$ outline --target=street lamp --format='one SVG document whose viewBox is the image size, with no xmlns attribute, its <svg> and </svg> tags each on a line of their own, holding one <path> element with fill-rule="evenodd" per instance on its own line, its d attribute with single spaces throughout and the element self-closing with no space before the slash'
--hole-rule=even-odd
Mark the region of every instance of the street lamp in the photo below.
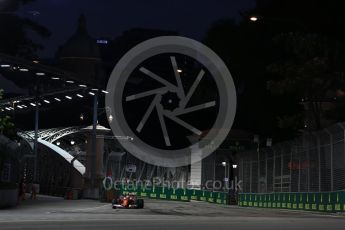
<svg viewBox="0 0 345 230">
<path fill-rule="evenodd" d="M 237 169 L 238 165 L 237 164 L 233 164 L 232 167 L 233 169 Z"/>
<path fill-rule="evenodd" d="M 112 114 L 111 116 L 110 114 L 108 118 L 110 124 L 111 122 L 112 124 L 113 118 Z"/>
<path fill-rule="evenodd" d="M 256 16 L 252 16 L 248 19 L 253 22 L 259 21 L 257 20 L 260 19 Z"/>
<path fill-rule="evenodd" d="M 259 135 L 254 135 L 254 139 L 253 142 L 257 144 L 257 151 L 258 167 L 258 184 L 257 182 L 258 188 L 259 193 L 260 191 L 260 160 L 260 146 L 261 140 Z M 271 147 L 272 145 L 272 138 L 266 138 L 266 147 Z M 266 157 L 266 191 L 267 189 L 267 155 Z"/>
<path fill-rule="evenodd" d="M 227 163 L 228 162 L 224 161 L 220 164 L 224 167 L 224 189 L 228 188 L 229 187 L 225 185 L 228 183 L 229 179 L 227 176 Z"/>
<path fill-rule="evenodd" d="M 298 27 L 299 29 L 303 29 L 304 30 L 308 29 L 307 25 L 296 20 L 287 18 L 282 18 L 268 17 L 261 15 L 252 15 L 248 17 L 247 16 L 247 21 L 248 20 L 254 23 L 257 22 L 261 21 L 270 22 L 282 23 L 288 25 L 294 25 Z"/>
</svg>

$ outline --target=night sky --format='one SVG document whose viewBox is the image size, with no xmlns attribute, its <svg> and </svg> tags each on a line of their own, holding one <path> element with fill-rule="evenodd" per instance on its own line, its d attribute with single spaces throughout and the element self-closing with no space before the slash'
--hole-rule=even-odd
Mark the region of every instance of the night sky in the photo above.
<svg viewBox="0 0 345 230">
<path fill-rule="evenodd" d="M 105 37 L 109 38 L 113 38 L 120 35 L 124 31 L 134 27 L 170 30 L 176 31 L 185 36 L 200 40 L 203 38 L 207 30 L 211 25 L 215 21 L 226 18 L 232 18 L 236 20 L 240 18 L 239 12 L 247 10 L 255 6 L 255 0 L 149 0 L 128 0 L 124 1 L 106 0 L 37 0 L 19 9 L 19 14 L 28 16 L 27 11 L 35 10 L 40 12 L 40 16 L 30 17 L 34 20 L 47 27 L 52 33 L 51 37 L 41 41 L 39 38 L 34 37 L 47 48 L 40 52 L 40 56 L 45 58 L 54 56 L 58 46 L 64 43 L 75 31 L 78 17 L 82 13 L 86 14 L 90 34 L 95 38 Z"/>
</svg>

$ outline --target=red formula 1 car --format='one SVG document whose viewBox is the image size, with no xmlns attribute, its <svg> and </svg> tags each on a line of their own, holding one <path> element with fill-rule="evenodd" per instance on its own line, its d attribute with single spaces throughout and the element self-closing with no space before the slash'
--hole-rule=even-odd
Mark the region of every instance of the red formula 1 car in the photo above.
<svg viewBox="0 0 345 230">
<path fill-rule="evenodd" d="M 144 208 L 144 201 L 143 199 L 139 199 L 136 195 L 128 194 L 130 195 L 122 196 L 117 199 L 113 199 L 112 202 L 112 207 L 113 209 L 122 208 L 127 208 L 140 209 Z"/>
</svg>

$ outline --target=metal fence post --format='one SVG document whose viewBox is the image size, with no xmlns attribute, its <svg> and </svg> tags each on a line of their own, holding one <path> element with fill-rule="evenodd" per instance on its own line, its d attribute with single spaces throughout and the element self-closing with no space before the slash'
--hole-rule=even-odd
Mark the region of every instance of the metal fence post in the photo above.
<svg viewBox="0 0 345 230">
<path fill-rule="evenodd" d="M 245 182 L 244 179 L 244 161 L 242 158 L 241 163 L 241 173 L 240 178 L 237 178 L 237 180 L 239 183 L 241 179 L 242 181 L 243 186 Z M 234 180 L 236 183 L 235 177 Z"/>
<path fill-rule="evenodd" d="M 308 167 L 307 174 L 308 172 L 307 178 L 307 182 L 308 186 L 307 187 L 307 191 L 310 192 L 310 142 L 312 141 L 308 140 L 307 139 L 308 144 L 307 159 L 308 164 L 307 167 Z"/>
<path fill-rule="evenodd" d="M 214 155 L 213 160 L 213 184 L 212 188 L 213 186 L 212 190 L 214 191 L 214 184 L 216 180 L 216 155 Z"/>
<path fill-rule="evenodd" d="M 252 160 L 250 160 L 250 193 L 252 193 Z"/>
<path fill-rule="evenodd" d="M 292 168 L 293 154 L 293 146 L 291 143 L 290 154 L 290 180 L 289 191 L 292 192 Z"/>
<path fill-rule="evenodd" d="M 333 136 L 331 133 L 331 144 L 330 142 L 331 146 L 331 191 L 334 191 L 334 176 L 333 161 L 333 153 L 334 149 L 333 142 Z"/>
<path fill-rule="evenodd" d="M 281 166 L 281 192 L 283 192 L 283 162 L 284 164 L 283 159 L 283 152 L 281 149 L 281 163 L 280 168 Z"/>
<path fill-rule="evenodd" d="M 266 191 L 264 192 L 268 193 L 268 159 L 267 148 L 265 152 L 266 153 L 265 156 L 265 175 L 266 187 Z"/>
<path fill-rule="evenodd" d="M 334 191 L 334 176 L 333 161 L 333 154 L 334 150 L 333 141 L 333 135 L 331 134 L 330 133 L 331 141 L 330 145 L 331 149 L 331 191 Z"/>
<path fill-rule="evenodd" d="M 320 143 L 320 139 L 319 135 L 315 135 L 317 139 L 317 143 L 318 159 L 318 191 L 321 192 L 321 156 Z"/>
<path fill-rule="evenodd" d="M 273 155 L 273 169 L 272 178 L 273 176 L 272 181 L 273 185 L 272 186 L 273 192 L 275 192 L 275 172 L 276 164 L 275 160 L 276 161 L 275 151 L 272 147 Z"/>
<path fill-rule="evenodd" d="M 299 169 L 298 178 L 298 192 L 300 192 L 301 186 L 301 155 L 297 153 L 299 157 L 299 158 L 298 171 Z"/>
<path fill-rule="evenodd" d="M 331 152 L 330 157 L 330 172 L 331 170 L 330 174 L 331 186 L 331 191 L 335 190 L 334 189 L 333 172 L 333 147 L 334 149 L 333 144 L 333 136 L 331 132 L 327 129 L 324 130 L 329 134 L 330 138 L 330 154 Z"/>
<path fill-rule="evenodd" d="M 338 123 L 339 125 L 343 130 L 343 140 L 344 144 L 343 142 L 344 146 L 344 149 L 343 154 L 345 154 L 345 128 L 344 123 Z"/>
<path fill-rule="evenodd" d="M 36 97 L 35 106 L 36 104 L 35 113 L 35 127 L 34 144 L 34 166 L 33 179 L 33 183 L 39 183 L 38 180 L 39 180 L 38 171 L 38 147 L 39 129 L 39 105 L 38 100 Z"/>
<path fill-rule="evenodd" d="M 260 193 L 260 148 L 259 146 L 257 150 L 258 162 L 258 169 L 257 184 L 257 192 Z"/>
</svg>

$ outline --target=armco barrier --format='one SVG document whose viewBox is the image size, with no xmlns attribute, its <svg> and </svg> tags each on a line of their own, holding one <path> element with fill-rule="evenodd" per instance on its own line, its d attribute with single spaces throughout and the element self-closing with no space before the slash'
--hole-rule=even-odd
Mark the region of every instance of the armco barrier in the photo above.
<svg viewBox="0 0 345 230">
<path fill-rule="evenodd" d="M 217 192 L 198 190 L 184 189 L 180 189 L 160 187 L 154 187 L 156 186 L 148 187 L 137 187 L 122 185 L 120 191 L 121 195 L 125 195 L 129 193 L 133 193 L 139 196 L 144 198 L 159 199 L 165 200 L 182 201 L 189 201 L 193 200 L 219 204 L 228 204 L 228 194 L 223 192 Z"/>
<path fill-rule="evenodd" d="M 239 200 L 238 202 L 239 206 L 246 207 L 270 208 L 285 209 L 303 210 L 310 211 L 335 212 L 345 212 L 345 191 L 339 191 L 337 192 L 308 193 L 281 193 L 261 194 L 247 193 L 239 195 Z"/>
</svg>

